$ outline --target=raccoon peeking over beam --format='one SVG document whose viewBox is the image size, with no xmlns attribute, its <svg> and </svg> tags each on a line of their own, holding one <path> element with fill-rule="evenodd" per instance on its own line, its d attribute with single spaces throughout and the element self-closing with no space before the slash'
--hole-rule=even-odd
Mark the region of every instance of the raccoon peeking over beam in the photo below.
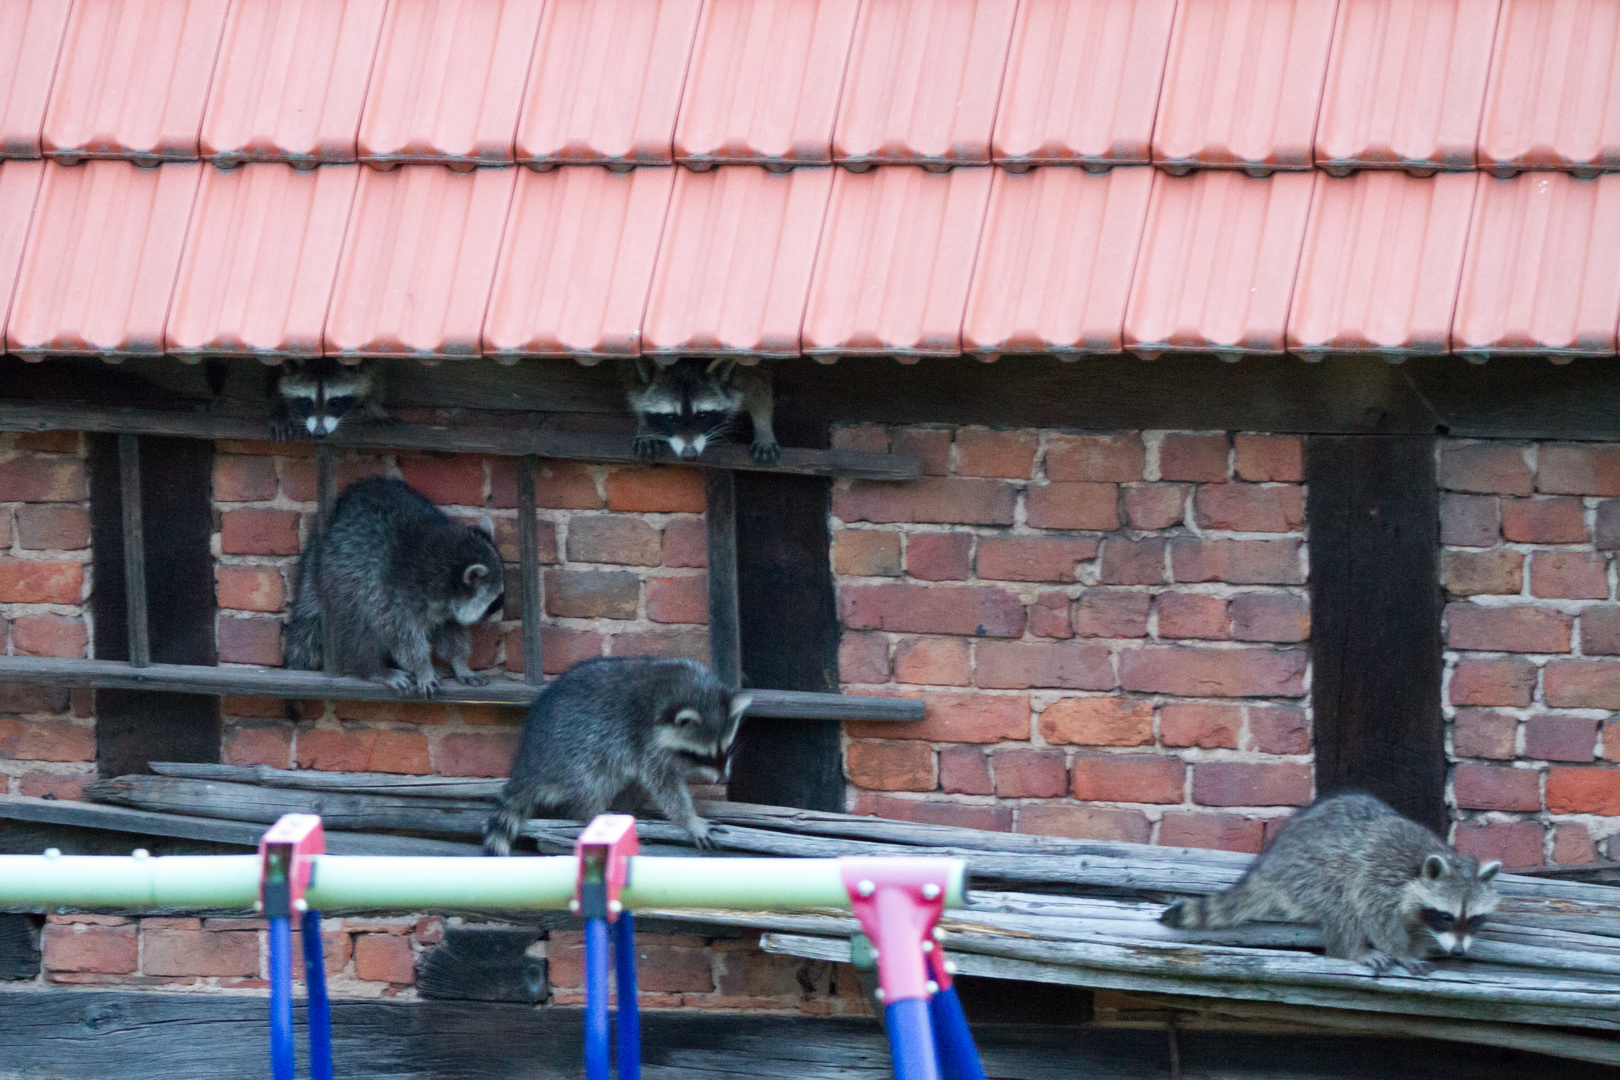
<svg viewBox="0 0 1620 1080">
<path fill-rule="evenodd" d="M 346 366 L 331 357 L 315 357 L 303 360 L 287 360 L 275 375 L 276 412 L 271 424 L 271 433 L 273 441 L 285 441 L 298 434 L 319 438 L 332 434 L 347 416 L 361 411 L 373 420 L 388 420 L 388 413 L 380 406 L 382 367 L 374 360 Z"/>
<path fill-rule="evenodd" d="M 746 414 L 752 423 L 751 457 L 760 465 L 773 465 L 780 459 L 780 448 L 773 431 L 773 392 L 769 373 L 761 369 L 740 367 L 734 359 L 682 359 L 663 367 L 644 357 L 635 360 L 635 376 L 627 391 L 627 399 L 638 420 L 633 450 L 640 459 L 653 460 L 661 444 L 666 444 L 684 461 L 698 458 L 709 443 L 733 431 L 741 415 Z"/>
<path fill-rule="evenodd" d="M 1497 907 L 1500 899 L 1492 883 L 1503 864 L 1458 854 L 1432 831 L 1402 816 L 1370 794 L 1348 793 L 1325 797 L 1298 812 L 1283 826 L 1271 848 L 1259 857 L 1238 882 L 1222 893 L 1178 901 L 1160 916 L 1165 925 L 1191 930 L 1228 928 L 1265 918 L 1320 924 L 1328 956 L 1363 962 L 1377 975 L 1397 966 L 1417 975 L 1432 969 L 1423 956 L 1435 950 L 1455 956 L 1465 955 L 1475 931 Z"/>
<path fill-rule="evenodd" d="M 440 684 L 432 662 L 435 653 L 448 662 L 460 682 L 478 687 L 489 680 L 468 668 L 471 626 L 500 611 L 504 597 L 503 564 L 491 534 L 454 521 L 428 499 L 398 479 L 369 478 L 348 486 L 337 499 L 324 537 L 313 537 L 300 560 L 297 591 L 285 632 L 287 666 L 307 670 L 323 669 L 324 622 L 331 619 L 340 656 L 339 669 L 364 678 L 381 679 L 399 692 L 430 696 Z"/>
<path fill-rule="evenodd" d="M 590 659 L 574 665 L 555 680 L 530 706 L 506 785 L 484 831 L 485 854 L 507 855 L 525 819 L 539 806 L 585 822 L 606 811 L 619 794 L 638 787 L 670 821 L 686 830 L 700 849 L 712 846 L 709 823 L 696 814 L 687 785 L 688 779 L 716 783 L 727 779 L 739 724 L 752 695 L 726 686 L 704 665 L 685 659 L 635 657 Z"/>
</svg>

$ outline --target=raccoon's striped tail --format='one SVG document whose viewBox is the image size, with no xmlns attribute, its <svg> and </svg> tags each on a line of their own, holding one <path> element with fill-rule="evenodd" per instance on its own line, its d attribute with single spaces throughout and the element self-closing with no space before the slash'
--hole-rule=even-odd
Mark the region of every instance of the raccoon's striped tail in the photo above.
<svg viewBox="0 0 1620 1080">
<path fill-rule="evenodd" d="M 1241 880 L 1231 888 L 1216 894 L 1185 898 L 1173 904 L 1162 913 L 1159 921 L 1169 927 L 1191 930 L 1232 928 L 1270 914 L 1271 905 L 1250 888 L 1246 880 Z"/>
<path fill-rule="evenodd" d="M 510 853 L 511 845 L 518 835 L 526 816 L 522 808 L 510 803 L 503 797 L 497 809 L 486 822 L 483 839 L 483 853 L 490 856 L 506 856 Z"/>
</svg>

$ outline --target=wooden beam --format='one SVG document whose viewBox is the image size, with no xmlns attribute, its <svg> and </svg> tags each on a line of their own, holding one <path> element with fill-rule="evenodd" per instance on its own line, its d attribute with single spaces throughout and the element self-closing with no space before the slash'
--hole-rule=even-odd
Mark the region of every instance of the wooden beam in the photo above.
<svg viewBox="0 0 1620 1080">
<path fill-rule="evenodd" d="M 709 611 L 710 666 L 723 682 L 740 687 L 743 683 L 739 618 L 737 574 L 736 494 L 734 473 L 717 469 L 708 471 L 706 489 L 707 567 Z"/>
<path fill-rule="evenodd" d="M 317 474 L 317 518 L 314 535 L 311 539 L 311 545 L 324 540 L 328 530 L 337 492 L 337 473 L 334 448 L 324 440 L 317 443 L 315 455 Z M 336 623 L 333 619 L 322 617 L 322 645 L 323 669 L 328 676 L 341 676 L 343 666 L 339 651 Z M 294 581 L 293 586 L 295 593 L 301 588 L 301 581 Z"/>
<path fill-rule="evenodd" d="M 539 557 L 536 497 L 536 459 L 534 455 L 525 455 L 519 459 L 518 502 L 518 541 L 521 582 L 522 632 L 525 683 L 537 686 L 544 681 L 543 652 L 541 632 L 542 614 L 542 587 Z"/>
<path fill-rule="evenodd" d="M 142 496 L 139 439 L 133 434 L 119 434 L 118 443 L 127 629 L 130 664 L 143 668 L 151 663 L 146 580 L 145 549 L 141 502 Z"/>
<path fill-rule="evenodd" d="M 402 696 L 384 683 L 347 676 L 334 678 L 321 673 L 262 667 L 153 664 L 141 670 L 119 661 L 0 656 L 0 681 L 21 681 L 61 687 L 104 687 L 139 690 L 167 690 L 192 694 L 261 696 L 300 699 L 395 701 L 423 699 Z M 924 717 L 924 703 L 917 699 L 768 690 L 756 690 L 746 716 L 794 719 L 833 719 L 919 721 Z M 536 696 L 537 688 L 515 680 L 497 679 L 483 687 L 468 687 L 447 679 L 432 701 L 526 706 Z"/>
</svg>

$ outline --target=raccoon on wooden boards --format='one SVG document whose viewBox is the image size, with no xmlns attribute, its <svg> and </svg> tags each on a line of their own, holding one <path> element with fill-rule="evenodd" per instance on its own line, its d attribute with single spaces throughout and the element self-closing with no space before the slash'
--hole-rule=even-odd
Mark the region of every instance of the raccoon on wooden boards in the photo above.
<svg viewBox="0 0 1620 1080">
<path fill-rule="evenodd" d="M 710 442 L 737 433 L 737 425 L 745 414 L 752 424 L 751 457 L 760 465 L 774 465 L 780 458 L 780 448 L 773 430 L 773 400 L 770 374 L 759 367 L 742 367 L 733 359 L 684 358 L 663 366 L 647 358 L 637 358 L 625 395 L 638 420 L 633 449 L 641 460 L 653 460 L 665 444 L 682 460 L 696 460 Z"/>
<path fill-rule="evenodd" d="M 271 423 L 271 436 L 274 441 L 285 441 L 294 437 L 322 437 L 332 434 L 346 417 L 362 412 L 372 420 L 388 420 L 388 414 L 380 405 L 383 366 L 376 361 L 362 361 L 354 365 L 343 364 L 328 356 L 306 359 L 288 359 L 280 369 L 273 369 L 275 413 Z"/>
</svg>

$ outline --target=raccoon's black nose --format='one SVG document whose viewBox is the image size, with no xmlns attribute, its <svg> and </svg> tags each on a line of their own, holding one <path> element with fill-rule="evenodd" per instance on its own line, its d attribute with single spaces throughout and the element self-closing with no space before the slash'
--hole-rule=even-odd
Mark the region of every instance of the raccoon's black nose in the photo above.
<svg viewBox="0 0 1620 1080">
<path fill-rule="evenodd" d="M 1467 945 L 1463 943 L 1459 942 L 1451 946 L 1449 951 L 1450 955 L 1460 957 L 1465 955 L 1467 951 Z"/>
<path fill-rule="evenodd" d="M 685 443 L 682 447 L 680 454 L 681 459 L 689 460 L 698 458 L 700 455 L 699 451 L 690 443 Z"/>
</svg>

